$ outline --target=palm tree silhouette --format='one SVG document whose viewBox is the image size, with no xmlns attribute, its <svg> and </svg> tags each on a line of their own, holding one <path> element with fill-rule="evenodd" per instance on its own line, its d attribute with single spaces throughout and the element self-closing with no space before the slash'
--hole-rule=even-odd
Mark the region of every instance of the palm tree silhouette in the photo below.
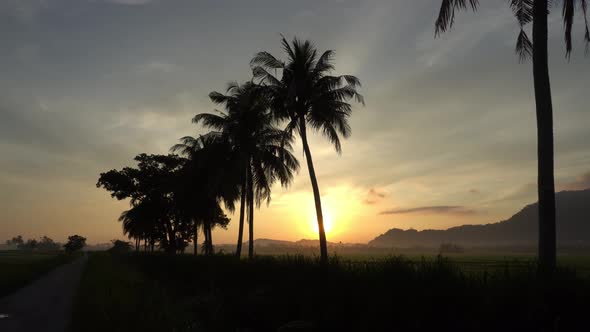
<svg viewBox="0 0 590 332">
<path fill-rule="evenodd" d="M 181 173 L 178 174 L 174 196 L 174 200 L 178 206 L 176 210 L 180 213 L 179 218 L 192 221 L 193 242 L 197 242 L 199 227 L 203 229 L 204 241 L 204 251 L 206 255 L 213 254 L 212 230 L 217 226 L 226 228 L 229 221 L 219 204 L 224 203 L 225 207 L 231 212 L 235 210 L 234 203 L 238 195 L 238 189 L 235 185 L 237 182 L 235 177 L 236 171 L 235 163 L 232 159 L 231 148 L 226 140 L 217 133 L 212 133 L 195 138 L 190 136 L 181 138 L 181 143 L 175 145 L 171 148 L 171 152 L 179 152 L 187 158 L 187 162 Z"/>
<path fill-rule="evenodd" d="M 240 85 L 234 82 L 230 82 L 225 94 L 214 92 L 210 93 L 210 99 L 215 103 L 224 107 L 225 111 L 217 114 L 204 113 L 196 115 L 193 120 L 194 123 L 202 123 L 206 127 L 212 129 L 222 139 L 230 144 L 233 165 L 237 165 L 237 172 L 240 176 L 239 188 L 241 200 L 238 239 L 236 254 L 239 258 L 241 253 L 245 208 L 248 207 L 249 238 L 249 258 L 254 256 L 254 202 L 259 206 L 263 200 L 270 201 L 272 184 L 278 180 L 283 186 L 287 186 L 293 179 L 293 173 L 299 170 L 299 163 L 293 155 L 291 142 L 293 138 L 283 131 L 273 126 L 273 118 L 269 111 L 269 101 L 261 88 L 251 82 Z"/>
<path fill-rule="evenodd" d="M 287 121 L 286 131 L 290 134 L 296 129 L 301 138 L 313 191 L 318 224 L 321 258 L 322 262 L 326 262 L 328 257 L 327 246 L 321 203 L 320 192 L 308 140 L 308 125 L 311 129 L 321 132 L 334 146 L 337 152 L 341 153 L 340 135 L 345 138 L 350 136 L 351 130 L 348 120 L 353 108 L 347 101 L 353 98 L 364 105 L 364 99 L 356 90 L 361 85 L 358 78 L 350 75 L 333 76 L 329 75 L 335 68 L 333 63 L 334 51 L 328 50 L 318 57 L 318 51 L 310 41 L 304 41 L 294 38 L 291 44 L 282 36 L 282 47 L 287 56 L 287 62 L 280 61 L 268 52 L 258 52 L 251 61 L 254 78 L 259 80 L 260 84 L 264 85 L 271 101 L 271 108 L 277 121 Z M 276 73 L 278 69 L 282 72 L 282 76 L 279 80 Z"/>
<path fill-rule="evenodd" d="M 553 114 L 550 83 L 548 65 L 548 17 L 550 6 L 555 2 L 550 0 L 511 0 L 510 5 L 520 26 L 520 32 L 517 39 L 516 50 L 522 61 L 532 56 L 537 120 L 538 186 L 539 214 L 539 236 L 538 251 L 540 266 L 550 271 L 556 266 L 556 224 L 554 174 Z M 566 57 L 570 55 L 572 48 L 572 28 L 577 4 L 582 11 L 585 21 L 585 33 L 584 37 L 587 47 L 590 40 L 590 33 L 588 28 L 587 9 L 588 0 L 563 0 L 562 12 L 565 31 Z M 435 26 L 435 36 L 451 28 L 454 22 L 456 10 L 464 10 L 470 8 L 475 11 L 478 6 L 478 0 L 442 0 L 442 5 Z M 525 30 L 525 26 L 532 22 L 533 39 L 531 43 Z"/>
<path fill-rule="evenodd" d="M 139 246 L 142 239 L 146 242 L 146 247 L 148 239 L 153 251 L 153 244 L 160 233 L 158 229 L 159 223 L 158 213 L 160 215 L 162 210 L 152 201 L 143 200 L 133 204 L 132 208 L 123 212 L 118 219 L 122 222 L 124 236 L 125 235 L 135 240 L 136 251 L 139 251 Z"/>
</svg>

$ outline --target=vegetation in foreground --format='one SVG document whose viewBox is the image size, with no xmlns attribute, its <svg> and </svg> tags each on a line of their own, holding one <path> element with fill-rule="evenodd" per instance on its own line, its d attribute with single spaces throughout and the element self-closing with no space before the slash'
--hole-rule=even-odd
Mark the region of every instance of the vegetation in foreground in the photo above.
<svg viewBox="0 0 590 332">
<path fill-rule="evenodd" d="M 72 330 L 99 331 L 289 331 L 289 325 L 302 327 L 306 330 L 391 331 L 445 330 L 512 331 L 552 329 L 574 331 L 582 327 L 584 317 L 590 308 L 590 279 L 576 275 L 573 270 L 560 269 L 550 281 L 540 278 L 534 265 L 513 270 L 508 266 L 488 271 L 464 272 L 460 267 L 441 257 L 414 261 L 401 257 L 392 257 L 379 261 L 348 261 L 336 258 L 323 265 L 316 259 L 302 256 L 258 257 L 253 260 L 240 260 L 230 256 L 175 256 L 154 254 L 124 255 L 98 253 L 91 256 L 80 286 Z"/>
<path fill-rule="evenodd" d="M 37 278 L 58 266 L 71 261 L 75 256 L 62 254 L 64 252 L 52 251 L 37 252 L 31 251 L 20 251 L 10 250 L 10 251 L 0 251 L 0 297 L 7 295 Z"/>
</svg>

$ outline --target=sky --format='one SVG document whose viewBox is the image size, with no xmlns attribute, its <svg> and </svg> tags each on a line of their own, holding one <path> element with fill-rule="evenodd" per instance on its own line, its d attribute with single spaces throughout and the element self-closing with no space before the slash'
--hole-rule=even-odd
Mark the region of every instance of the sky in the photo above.
<svg viewBox="0 0 590 332">
<path fill-rule="evenodd" d="M 312 40 L 319 50 L 336 50 L 336 73 L 359 76 L 367 106 L 354 105 L 351 137 L 344 142 L 341 156 L 319 135 L 312 135 L 311 147 L 327 222 L 329 242 L 366 242 L 392 228 L 441 229 L 463 224 L 478 224 L 502 221 L 536 199 L 536 132 L 531 63 L 520 63 L 514 51 L 518 28 L 506 1 L 485 2 L 477 13 L 459 13 L 453 30 L 434 39 L 434 23 L 440 1 L 426 0 L 402 1 L 313 0 L 291 1 L 93 0 L 4 0 L 0 1 L 0 225 L 0 241 L 21 233 L 26 239 L 46 235 L 61 242 L 70 234 L 86 235 L 89 243 L 103 243 L 123 236 L 117 217 L 130 206 L 128 201 L 118 201 L 95 185 L 101 172 L 133 165 L 133 157 L 141 152 L 166 154 L 179 137 L 206 132 L 190 122 L 193 115 L 216 109 L 207 96 L 210 91 L 223 91 L 228 81 L 248 81 L 251 76 L 249 61 L 257 51 L 268 51 L 283 59 L 279 35 Z M 566 60 L 560 11 L 555 9 L 550 18 L 550 69 L 554 102 L 556 183 L 558 191 L 590 188 L 590 111 L 587 100 L 590 57 L 584 57 L 583 31 L 579 17 L 574 27 L 574 52 Z M 270 204 L 261 206 L 255 216 L 255 237 L 291 240 L 316 237 L 313 197 L 301 145 L 295 145 L 295 153 L 303 165 L 290 188 L 275 186 Z M 237 213 L 227 230 L 215 230 L 214 242 L 233 243 L 237 237 Z"/>
</svg>

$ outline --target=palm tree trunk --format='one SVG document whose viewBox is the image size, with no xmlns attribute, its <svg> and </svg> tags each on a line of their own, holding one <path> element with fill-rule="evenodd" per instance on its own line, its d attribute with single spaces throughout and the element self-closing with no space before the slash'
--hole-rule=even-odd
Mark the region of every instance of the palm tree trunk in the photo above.
<svg viewBox="0 0 590 332">
<path fill-rule="evenodd" d="M 213 233 L 211 233 L 211 225 L 209 225 L 208 229 L 207 227 L 207 231 L 209 234 L 209 255 L 213 255 L 215 252 L 213 250 Z"/>
<path fill-rule="evenodd" d="M 246 199 L 246 195 L 247 187 L 246 189 L 247 179 L 247 174 L 242 184 L 240 207 L 239 228 L 237 245 L 236 250 L 236 256 L 239 258 L 241 254 L 243 238 L 244 219 Z"/>
<path fill-rule="evenodd" d="M 171 222 L 169 220 L 166 222 L 168 237 L 168 245 L 166 249 L 167 253 L 172 254 L 170 253 L 174 254 L 176 251 L 176 238 L 174 230 Z"/>
<path fill-rule="evenodd" d="M 319 232 L 320 254 L 321 262 L 326 263 L 328 259 L 327 245 L 327 241 L 324 227 L 322 210 L 319 186 L 317 180 L 314 168 L 311 154 L 307 138 L 305 118 L 301 117 L 300 120 L 300 134 L 308 168 L 313 191 L 316 211 Z"/>
<path fill-rule="evenodd" d="M 212 249 L 211 230 L 210 225 L 207 221 L 203 224 L 203 228 L 205 237 L 205 255 L 211 255 L 212 253 Z"/>
<path fill-rule="evenodd" d="M 254 219 L 254 193 L 251 167 L 249 164 L 248 169 L 248 199 L 249 215 L 248 219 L 249 227 L 249 245 L 248 256 L 251 260 L 254 256 L 254 225 L 253 227 Z"/>
<path fill-rule="evenodd" d="M 204 222 L 203 225 L 203 232 L 204 236 L 203 251 L 204 255 L 209 255 L 208 248 L 208 241 L 209 241 L 207 229 L 206 222 Z"/>
<path fill-rule="evenodd" d="M 195 222 L 195 237 L 193 240 L 193 248 L 195 256 L 198 254 L 199 242 L 199 228 L 196 223 L 196 220 Z"/>
<path fill-rule="evenodd" d="M 552 104 L 548 64 L 548 0 L 535 0 L 533 10 L 533 69 L 536 107 L 537 125 L 538 178 L 539 220 L 539 240 L 538 247 L 539 263 L 544 270 L 551 271 L 555 267 L 556 261 L 556 214 L 554 180 L 554 160 L 553 131 Z"/>
</svg>

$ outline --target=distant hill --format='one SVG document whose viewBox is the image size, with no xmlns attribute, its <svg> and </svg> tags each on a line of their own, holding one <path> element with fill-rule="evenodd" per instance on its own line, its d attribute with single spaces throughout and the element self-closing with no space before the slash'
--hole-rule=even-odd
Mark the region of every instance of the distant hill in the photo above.
<svg viewBox="0 0 590 332">
<path fill-rule="evenodd" d="M 442 230 L 426 230 L 420 231 L 412 230 L 392 229 L 370 241 L 367 245 L 375 247 L 391 247 L 406 248 L 419 246 L 424 247 L 437 247 L 443 243 L 452 243 L 467 246 L 536 246 L 538 234 L 538 204 L 534 203 L 527 206 L 507 220 L 485 225 L 465 225 Z M 557 238 L 558 246 L 590 246 L 590 189 L 579 191 L 564 191 L 556 194 L 557 219 Z"/>
</svg>

